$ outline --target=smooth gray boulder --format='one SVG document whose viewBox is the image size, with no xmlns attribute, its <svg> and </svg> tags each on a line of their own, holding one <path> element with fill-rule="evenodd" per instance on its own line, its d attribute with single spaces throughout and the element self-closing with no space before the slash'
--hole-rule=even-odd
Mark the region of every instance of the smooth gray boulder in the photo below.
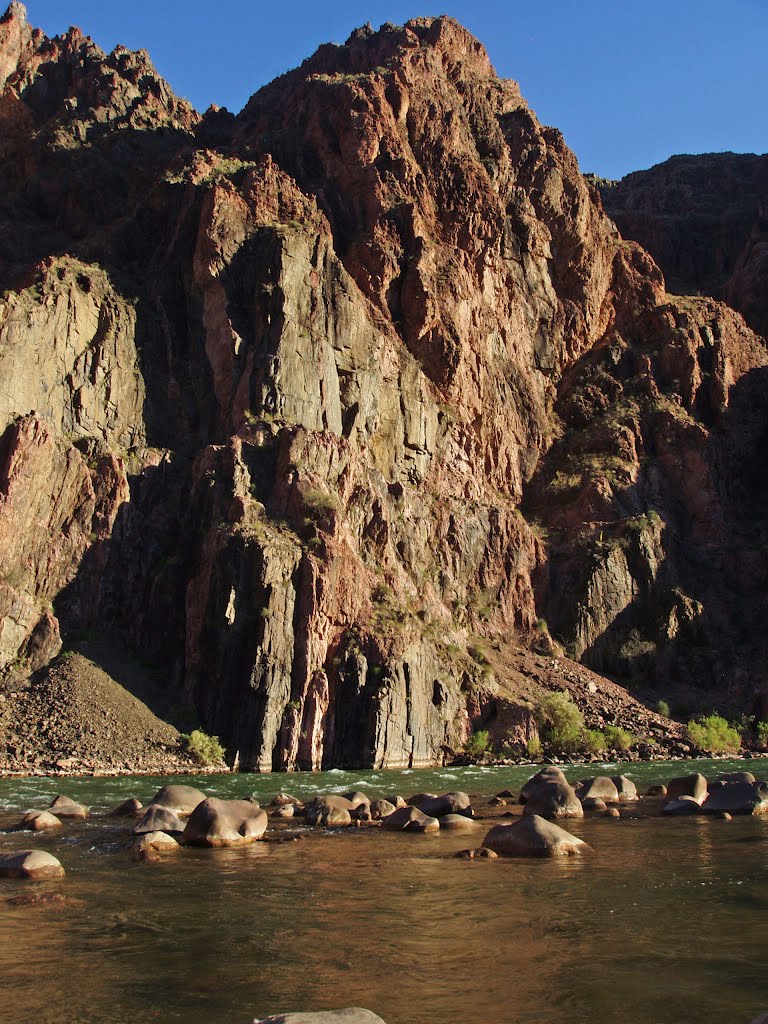
<svg viewBox="0 0 768 1024">
<path fill-rule="evenodd" d="M 439 818 L 449 814 L 461 814 L 472 818 L 473 813 L 469 796 L 463 792 L 449 792 L 438 796 L 411 801 L 410 805 L 416 807 L 428 816 Z"/>
<path fill-rule="evenodd" d="M 606 776 L 598 776 L 581 780 L 579 784 L 575 788 L 576 795 L 583 804 L 585 800 L 595 799 L 603 801 L 615 801 L 619 799 L 619 792 L 613 780 Z"/>
<path fill-rule="evenodd" d="M 139 835 L 132 845 L 131 852 L 134 859 L 144 861 L 155 861 L 168 854 L 177 852 L 181 849 L 178 841 L 173 837 L 161 831 L 156 831 Z"/>
<path fill-rule="evenodd" d="M 707 797 L 708 788 L 706 778 L 699 773 L 686 776 L 673 778 L 667 785 L 667 797 L 671 801 L 683 796 L 692 798 L 700 805 Z"/>
<path fill-rule="evenodd" d="M 476 828 L 481 824 L 465 814 L 447 814 L 438 818 L 440 829 L 450 831 L 468 831 Z"/>
<path fill-rule="evenodd" d="M 607 804 L 603 799 L 595 797 L 587 797 L 580 800 L 584 811 L 597 811 L 604 812 L 607 808 Z"/>
<path fill-rule="evenodd" d="M 353 809 L 363 805 L 370 805 L 370 798 L 364 793 L 356 791 L 351 791 L 340 795 L 351 803 Z"/>
<path fill-rule="evenodd" d="M 768 784 L 762 783 L 752 783 L 745 781 L 735 781 L 726 783 L 720 787 L 711 791 L 701 806 L 702 812 L 712 814 L 723 812 L 740 815 L 760 815 L 768 813 Z"/>
<path fill-rule="evenodd" d="M 175 811 L 163 806 L 151 804 L 147 809 L 142 817 L 132 830 L 134 835 L 150 833 L 158 831 L 166 833 L 174 833 L 179 834 L 184 831 L 185 825 Z"/>
<path fill-rule="evenodd" d="M 611 780 L 617 788 L 618 798 L 621 802 L 628 801 L 635 801 L 639 799 L 637 788 L 635 783 L 625 775 L 611 777 Z"/>
<path fill-rule="evenodd" d="M 352 824 L 352 812 L 354 808 L 351 801 L 344 797 L 337 795 L 322 795 L 314 798 L 305 805 L 304 814 L 307 824 L 325 827 L 343 826 Z"/>
<path fill-rule="evenodd" d="M 54 829 L 62 827 L 62 822 L 57 816 L 48 811 L 41 811 L 33 810 L 26 813 L 21 820 L 18 826 L 18 830 L 41 831 Z"/>
<path fill-rule="evenodd" d="M 128 798 L 111 809 L 108 813 L 110 817 L 137 817 L 142 816 L 144 812 L 144 808 L 141 802 L 136 798 Z"/>
<path fill-rule="evenodd" d="M 748 771 L 735 771 L 737 772 L 722 773 L 716 777 L 714 781 L 720 783 L 746 782 L 754 784 L 757 780 L 754 774 Z"/>
<path fill-rule="evenodd" d="M 192 813 L 197 806 L 206 799 L 206 794 L 196 788 L 181 784 L 171 784 L 161 788 L 152 799 L 149 806 L 158 805 L 171 809 L 177 814 L 186 816 Z"/>
<path fill-rule="evenodd" d="M 370 808 L 372 820 L 380 820 L 392 813 L 397 809 L 393 803 L 385 799 L 376 799 L 371 802 Z"/>
<path fill-rule="evenodd" d="M 57 795 L 50 804 L 48 810 L 58 818 L 85 819 L 88 817 L 88 809 L 83 805 L 63 795 Z"/>
<path fill-rule="evenodd" d="M 245 800 L 223 800 L 215 798 L 207 798 L 196 807 L 188 819 L 180 840 L 181 844 L 217 848 L 245 845 L 261 839 L 265 832 L 268 824 L 267 814 L 256 803 Z"/>
<path fill-rule="evenodd" d="M 500 855 L 523 857 L 554 857 L 575 855 L 591 851 L 591 847 L 582 840 L 572 835 L 557 825 L 538 815 L 524 815 L 512 824 L 496 826 L 490 830 L 483 841 L 482 846 Z"/>
<path fill-rule="evenodd" d="M 542 769 L 526 781 L 521 790 L 519 800 L 520 804 L 525 804 L 534 792 L 543 785 L 548 785 L 554 783 L 560 783 L 568 785 L 566 777 L 562 770 L 558 767 L 554 765 L 549 765 Z"/>
<path fill-rule="evenodd" d="M 426 815 L 414 806 L 408 806 L 403 808 L 399 808 L 382 820 L 382 826 L 385 830 L 394 831 L 402 831 L 426 833 L 440 831 L 440 824 L 438 819 Z"/>
<path fill-rule="evenodd" d="M 662 809 L 661 814 L 669 816 L 685 816 L 694 815 L 702 813 L 701 807 L 698 801 L 692 795 L 683 795 L 668 802 Z"/>
<path fill-rule="evenodd" d="M 311 1011 L 280 1014 L 254 1020 L 253 1024 L 386 1024 L 381 1018 L 371 1011 L 357 1007 L 326 1011 Z"/>
<path fill-rule="evenodd" d="M 65 872 L 63 867 L 56 857 L 40 850 L 32 851 L 18 851 L 0 854 L 0 877 L 36 880 L 44 880 L 63 877 Z"/>
<path fill-rule="evenodd" d="M 545 818 L 574 818 L 583 817 L 584 811 L 583 807 L 573 788 L 565 781 L 556 780 L 541 783 L 531 791 L 525 803 L 523 812 L 524 816 L 529 815 L 538 815 Z"/>
<path fill-rule="evenodd" d="M 281 818 L 288 819 L 294 817 L 296 812 L 295 805 L 288 803 L 275 806 L 272 807 L 269 813 L 270 818 Z"/>
</svg>

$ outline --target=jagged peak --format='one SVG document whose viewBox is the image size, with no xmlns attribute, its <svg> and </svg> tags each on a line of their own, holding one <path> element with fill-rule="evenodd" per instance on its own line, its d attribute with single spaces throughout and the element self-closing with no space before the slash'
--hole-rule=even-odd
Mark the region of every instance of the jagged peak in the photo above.
<svg viewBox="0 0 768 1024">
<path fill-rule="evenodd" d="M 455 81 L 459 69 L 459 77 L 496 77 L 496 72 L 482 43 L 451 16 L 443 15 L 435 17 L 414 18 L 399 26 L 387 21 L 376 30 L 368 23 L 354 30 L 344 44 L 324 43 L 297 68 L 276 79 L 251 97 L 243 113 L 258 107 L 259 99 L 268 96 L 274 87 L 281 87 L 286 81 L 310 79 L 314 77 L 359 77 L 374 76 L 384 70 L 392 70 L 411 53 L 420 50 L 434 51 L 442 60 L 446 73 Z"/>
<path fill-rule="evenodd" d="M 6 23 L 14 19 L 23 22 L 27 22 L 27 10 L 25 5 L 17 0 L 12 0 L 2 17 L 0 22 Z"/>
</svg>

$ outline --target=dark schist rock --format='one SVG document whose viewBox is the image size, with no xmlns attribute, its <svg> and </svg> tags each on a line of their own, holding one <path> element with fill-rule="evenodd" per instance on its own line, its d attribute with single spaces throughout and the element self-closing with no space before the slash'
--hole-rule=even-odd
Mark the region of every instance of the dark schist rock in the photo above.
<svg viewBox="0 0 768 1024">
<path fill-rule="evenodd" d="M 0 558 L 0 735 L 0 769 L 190 771 L 179 744 L 183 718 L 221 738 L 230 764 L 257 771 L 359 766 L 416 768 L 449 762 L 484 727 L 524 749 L 539 736 L 533 705 L 546 689 L 572 692 L 591 729 L 613 724 L 640 734 L 638 757 L 683 741 L 682 727 L 655 714 L 618 684 L 677 679 L 710 707 L 722 693 L 749 714 L 764 685 L 754 666 L 765 663 L 762 447 L 768 424 L 765 347 L 730 308 L 710 299 L 672 299 L 651 256 L 620 238 L 559 132 L 540 124 L 514 83 L 498 79 L 482 45 L 450 17 L 420 18 L 327 47 L 254 95 L 237 118 L 213 110 L 203 118 L 172 93 L 143 51 L 105 53 L 77 28 L 47 40 L 14 4 L 0 21 Z M 745 294 L 759 277 L 760 238 L 739 264 Z M 92 636 L 88 656 L 68 648 L 76 636 Z M 364 807 L 340 808 L 359 821 L 376 814 Z"/>
</svg>

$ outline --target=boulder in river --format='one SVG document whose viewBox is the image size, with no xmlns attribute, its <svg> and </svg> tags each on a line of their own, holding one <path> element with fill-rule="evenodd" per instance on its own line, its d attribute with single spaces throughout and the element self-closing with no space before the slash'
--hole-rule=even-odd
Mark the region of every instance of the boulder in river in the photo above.
<svg viewBox="0 0 768 1024">
<path fill-rule="evenodd" d="M 582 840 L 572 835 L 557 825 L 538 815 L 523 815 L 512 824 L 496 826 L 490 830 L 483 841 L 483 846 L 501 855 L 523 857 L 554 857 L 574 855 L 592 851 L 590 847 Z"/>
<path fill-rule="evenodd" d="M 706 778 L 698 772 L 687 776 L 673 778 L 667 785 L 667 797 L 671 801 L 684 796 L 693 798 L 699 805 L 706 799 L 708 790 Z"/>
<path fill-rule="evenodd" d="M 180 849 L 180 845 L 175 838 L 162 831 L 157 831 L 140 834 L 132 846 L 131 851 L 134 859 L 145 861 L 154 861 L 169 853 L 177 853 Z"/>
<path fill-rule="evenodd" d="M 456 831 L 467 831 L 478 827 L 479 823 L 473 819 L 463 814 L 447 814 L 438 818 L 439 824 L 441 830 Z"/>
<path fill-rule="evenodd" d="M 52 855 L 40 850 L 32 851 L 18 851 L 0 854 L 0 877 L 19 878 L 33 880 L 44 880 L 63 877 L 65 873 L 64 869 L 60 862 Z"/>
<path fill-rule="evenodd" d="M 206 799 L 206 794 L 191 786 L 180 784 L 173 784 L 162 787 L 150 801 L 150 806 L 157 805 L 171 809 L 179 815 L 187 816 L 192 813 L 197 806 Z"/>
<path fill-rule="evenodd" d="M 326 826 L 342 826 L 351 824 L 353 807 L 352 802 L 345 797 L 331 794 L 318 796 L 307 802 L 304 809 L 304 814 L 306 822 L 311 825 Z"/>
<path fill-rule="evenodd" d="M 498 859 L 498 854 L 489 848 L 483 847 L 462 850 L 454 854 L 454 858 L 474 860 L 476 859 L 489 860 Z"/>
<path fill-rule="evenodd" d="M 701 806 L 701 810 L 705 813 L 712 814 L 723 812 L 740 815 L 760 815 L 768 813 L 768 785 L 764 783 L 752 783 L 744 781 L 735 781 L 726 783 L 718 788 L 712 790 Z"/>
<path fill-rule="evenodd" d="M 158 831 L 168 833 L 183 833 L 185 826 L 174 810 L 160 805 L 151 804 L 146 811 L 141 819 L 132 830 L 134 834 L 144 834 Z"/>
<path fill-rule="evenodd" d="M 20 830 L 41 831 L 59 828 L 62 827 L 62 822 L 57 816 L 48 811 L 31 810 L 24 815 L 17 827 Z"/>
<path fill-rule="evenodd" d="M 388 800 L 384 799 L 376 799 L 371 802 L 370 808 L 372 820 L 380 820 L 392 813 L 397 809 L 395 805 Z"/>
<path fill-rule="evenodd" d="M 469 796 L 463 792 L 451 792 L 433 797 L 423 797 L 418 800 L 412 799 L 409 804 L 416 807 L 428 816 L 439 818 L 449 814 L 460 814 L 471 818 L 473 813 Z"/>
<path fill-rule="evenodd" d="M 137 817 L 143 815 L 144 811 L 142 803 L 136 798 L 129 798 L 114 807 L 108 812 L 110 817 Z"/>
<path fill-rule="evenodd" d="M 542 786 L 554 783 L 560 783 L 568 785 L 566 777 L 562 770 L 558 767 L 554 765 L 549 765 L 542 769 L 526 781 L 521 790 L 519 800 L 520 804 L 525 804 L 531 797 L 536 790 Z"/>
<path fill-rule="evenodd" d="M 611 780 L 617 788 L 618 795 L 618 799 L 623 802 L 635 801 L 638 800 L 638 792 L 635 783 L 625 775 L 619 775 L 611 777 Z"/>
<path fill-rule="evenodd" d="M 619 795 L 618 790 L 613 780 L 606 776 L 598 776 L 582 780 L 575 788 L 576 795 L 584 805 L 585 800 L 596 799 L 603 801 L 615 801 L 619 799 Z"/>
<path fill-rule="evenodd" d="M 349 801 L 354 809 L 362 805 L 370 805 L 370 798 L 364 793 L 356 791 L 350 791 L 341 795 Z"/>
<path fill-rule="evenodd" d="M 257 841 L 263 836 L 267 826 L 267 814 L 256 804 L 250 801 L 207 798 L 197 806 L 189 817 L 181 839 L 182 844 L 216 848 L 243 845 Z"/>
<path fill-rule="evenodd" d="M 748 771 L 734 771 L 736 772 L 722 773 L 715 778 L 714 782 L 721 783 L 746 782 L 753 784 L 757 781 L 755 775 Z"/>
<path fill-rule="evenodd" d="M 50 804 L 49 810 L 59 818 L 84 819 L 88 818 L 88 809 L 83 805 L 66 796 L 61 795 L 57 795 Z"/>
<path fill-rule="evenodd" d="M 524 815 L 537 815 L 547 818 L 572 818 L 583 817 L 584 811 L 581 803 L 574 790 L 567 781 L 555 780 L 541 783 L 533 789 L 528 797 L 524 806 Z"/>
<path fill-rule="evenodd" d="M 403 808 L 399 808 L 382 820 L 382 828 L 391 831 L 402 831 L 426 833 L 440 831 L 440 823 L 438 819 L 426 815 L 415 806 L 408 806 Z"/>
<path fill-rule="evenodd" d="M 357 1007 L 326 1011 L 313 1011 L 279 1014 L 254 1020 L 253 1024 L 386 1024 L 381 1018 L 371 1011 Z"/>
<path fill-rule="evenodd" d="M 662 809 L 662 814 L 669 816 L 685 816 L 694 815 L 702 813 L 700 804 L 692 795 L 683 795 L 668 802 Z"/>
</svg>

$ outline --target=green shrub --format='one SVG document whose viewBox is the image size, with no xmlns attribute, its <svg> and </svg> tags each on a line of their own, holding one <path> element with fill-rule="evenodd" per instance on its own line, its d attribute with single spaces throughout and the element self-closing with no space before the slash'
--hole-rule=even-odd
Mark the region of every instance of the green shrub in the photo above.
<svg viewBox="0 0 768 1024">
<path fill-rule="evenodd" d="M 481 730 L 472 734 L 467 741 L 465 745 L 465 752 L 471 756 L 476 757 L 481 757 L 490 751 L 491 743 L 488 730 Z"/>
<path fill-rule="evenodd" d="M 668 718 L 670 717 L 670 707 L 668 703 L 664 700 L 659 700 L 656 706 L 656 710 L 658 714 Z"/>
<path fill-rule="evenodd" d="M 585 729 L 582 730 L 581 739 L 582 746 L 585 751 L 591 754 L 598 754 L 604 751 L 607 745 L 605 735 L 602 731 L 596 730 Z"/>
<path fill-rule="evenodd" d="M 711 753 L 725 753 L 738 752 L 741 747 L 741 740 L 738 730 L 719 715 L 714 714 L 707 716 L 703 716 L 697 721 L 692 720 L 688 722 L 686 729 L 687 735 L 691 742 L 701 749 Z"/>
<path fill-rule="evenodd" d="M 583 715 L 573 702 L 569 694 L 565 692 L 558 692 L 547 695 L 539 703 L 535 712 L 542 738 L 549 746 L 565 751 L 573 751 L 579 749 L 581 736 L 584 728 Z"/>
<path fill-rule="evenodd" d="M 758 721 L 756 727 L 756 731 L 758 743 L 761 745 L 768 745 L 768 721 Z"/>
<path fill-rule="evenodd" d="M 533 737 L 526 742 L 526 752 L 528 757 L 532 760 L 539 758 L 542 754 L 542 745 L 541 740 L 537 737 Z"/>
<path fill-rule="evenodd" d="M 208 735 L 201 730 L 197 729 L 188 734 L 180 734 L 179 741 L 183 750 L 191 754 L 198 763 L 203 766 L 213 765 L 223 760 L 225 752 L 224 748 L 217 737 Z"/>
<path fill-rule="evenodd" d="M 630 749 L 635 739 L 632 733 L 620 727 L 608 725 L 603 730 L 607 747 L 626 753 Z"/>
</svg>

